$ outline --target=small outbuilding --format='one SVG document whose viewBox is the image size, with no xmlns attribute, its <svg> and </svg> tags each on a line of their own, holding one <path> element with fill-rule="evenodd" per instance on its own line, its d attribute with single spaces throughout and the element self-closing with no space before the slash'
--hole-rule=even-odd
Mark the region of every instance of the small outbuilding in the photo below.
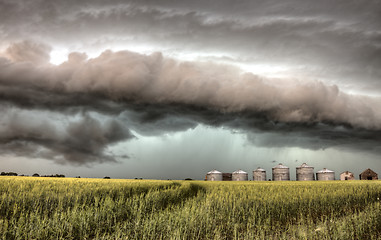
<svg viewBox="0 0 381 240">
<path fill-rule="evenodd" d="M 222 181 L 232 181 L 232 173 L 222 173 Z"/>
<path fill-rule="evenodd" d="M 378 180 L 378 174 L 372 170 L 368 168 L 359 175 L 359 179 L 362 180 Z"/>
<path fill-rule="evenodd" d="M 346 171 L 344 173 L 343 171 L 340 175 L 340 180 L 355 180 L 354 174 L 352 172 Z"/>
</svg>

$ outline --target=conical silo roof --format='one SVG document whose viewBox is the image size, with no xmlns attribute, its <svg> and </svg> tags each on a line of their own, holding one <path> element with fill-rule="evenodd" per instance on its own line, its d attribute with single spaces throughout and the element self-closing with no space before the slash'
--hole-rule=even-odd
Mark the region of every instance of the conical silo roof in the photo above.
<svg viewBox="0 0 381 240">
<path fill-rule="evenodd" d="M 317 172 L 318 173 L 332 173 L 335 172 L 326 168 L 323 168 L 323 169 Z"/>
<path fill-rule="evenodd" d="M 289 168 L 281 163 L 279 163 L 279 164 L 273 167 L 274 168 Z"/>
<path fill-rule="evenodd" d="M 207 174 L 222 174 L 222 173 L 215 169 L 213 170 L 208 172 Z"/>
<path fill-rule="evenodd" d="M 264 172 L 266 170 L 264 169 L 263 169 L 259 167 L 255 170 L 253 171 L 258 172 Z"/>
<path fill-rule="evenodd" d="M 308 165 L 305 163 L 304 163 L 300 166 L 296 168 L 313 168 L 313 167 Z"/>
<path fill-rule="evenodd" d="M 248 173 L 240 169 L 235 171 L 234 170 L 233 174 L 246 174 Z"/>
</svg>

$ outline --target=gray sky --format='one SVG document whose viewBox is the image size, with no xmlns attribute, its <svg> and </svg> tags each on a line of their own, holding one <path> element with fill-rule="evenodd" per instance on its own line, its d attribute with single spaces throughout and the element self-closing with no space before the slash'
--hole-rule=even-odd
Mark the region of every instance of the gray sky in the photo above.
<svg viewBox="0 0 381 240">
<path fill-rule="evenodd" d="M 381 174 L 381 57 L 381 1 L 295 1 L 197 1 L 173 0 L 151 1 L 30 1 L 0 0 L 0 171 L 13 171 L 26 174 L 45 174 L 62 173 L 68 176 L 131 178 L 183 179 L 187 177 L 202 179 L 206 172 L 214 168 L 228 173 L 240 168 L 249 172 L 260 166 L 266 169 L 270 178 L 271 167 L 280 162 L 290 167 L 293 176 L 296 167 L 305 162 L 319 170 L 324 167 L 340 172 L 350 170 L 357 174 L 369 167 Z"/>
</svg>

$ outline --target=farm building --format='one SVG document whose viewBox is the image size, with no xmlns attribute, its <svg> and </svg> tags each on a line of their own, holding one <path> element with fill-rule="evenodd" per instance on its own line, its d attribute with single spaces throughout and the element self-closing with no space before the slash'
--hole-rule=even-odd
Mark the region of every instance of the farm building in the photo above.
<svg viewBox="0 0 381 240">
<path fill-rule="evenodd" d="M 263 169 L 259 167 L 257 169 L 253 171 L 253 180 L 256 181 L 266 181 L 266 171 Z"/>
<path fill-rule="evenodd" d="M 315 180 L 314 173 L 314 167 L 310 166 L 309 166 L 305 163 L 302 164 L 302 165 L 296 168 L 296 180 L 299 181 L 311 181 Z"/>
<path fill-rule="evenodd" d="M 355 180 L 354 174 L 352 172 L 346 171 L 344 173 L 343 171 L 340 175 L 340 180 Z"/>
<path fill-rule="evenodd" d="M 279 164 L 273 167 L 272 170 L 272 177 L 273 181 L 286 181 L 290 180 L 289 168 L 281 163 L 279 163 Z"/>
<path fill-rule="evenodd" d="M 359 179 L 362 180 L 378 180 L 378 174 L 372 170 L 368 168 L 359 175 Z"/>
<path fill-rule="evenodd" d="M 222 173 L 222 181 L 232 181 L 232 173 Z"/>
</svg>

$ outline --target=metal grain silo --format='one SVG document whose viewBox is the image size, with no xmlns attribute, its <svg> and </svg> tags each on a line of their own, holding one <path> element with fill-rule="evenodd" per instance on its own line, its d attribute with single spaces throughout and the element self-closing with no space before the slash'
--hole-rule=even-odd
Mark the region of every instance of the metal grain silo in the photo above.
<svg viewBox="0 0 381 240">
<path fill-rule="evenodd" d="M 248 181 L 248 173 L 244 171 L 240 170 L 236 170 L 238 171 L 234 171 L 232 174 L 232 181 Z"/>
<path fill-rule="evenodd" d="M 311 181 L 315 180 L 314 173 L 314 167 L 310 166 L 309 166 L 305 163 L 302 164 L 302 165 L 296 168 L 296 180 L 299 181 Z"/>
<path fill-rule="evenodd" d="M 215 169 L 207 173 L 207 181 L 222 181 L 222 173 L 218 171 Z"/>
<path fill-rule="evenodd" d="M 272 168 L 272 177 L 273 181 L 286 181 L 290 180 L 289 168 L 281 163 L 278 164 L 278 165 Z"/>
<path fill-rule="evenodd" d="M 325 180 L 335 180 L 335 172 L 331 170 L 329 170 L 325 168 L 323 168 L 323 169 L 317 172 L 316 174 L 316 178 L 318 181 Z"/>
<path fill-rule="evenodd" d="M 256 181 L 266 181 L 266 171 L 263 169 L 259 167 L 257 169 L 253 171 L 253 180 Z"/>
</svg>

